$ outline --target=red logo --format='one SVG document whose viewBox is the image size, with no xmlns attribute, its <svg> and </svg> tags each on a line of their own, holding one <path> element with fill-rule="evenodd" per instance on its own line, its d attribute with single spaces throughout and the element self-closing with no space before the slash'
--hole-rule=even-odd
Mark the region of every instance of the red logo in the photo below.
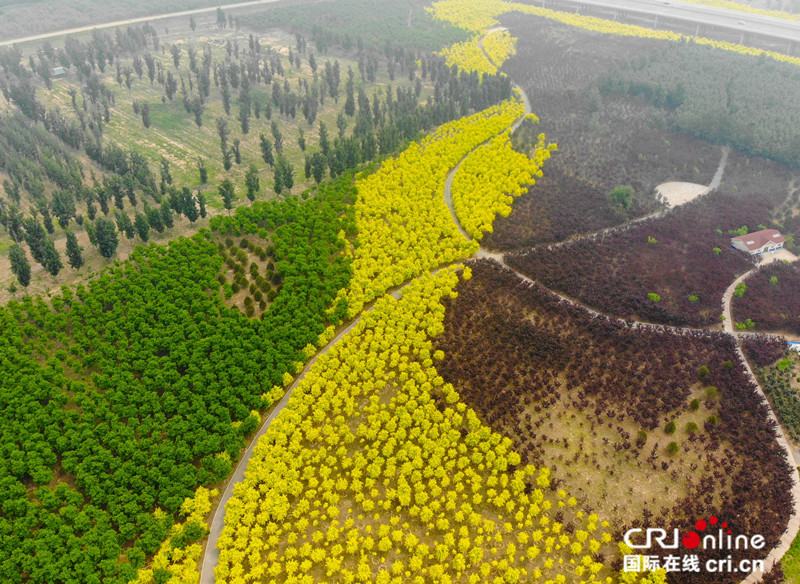
<svg viewBox="0 0 800 584">
<path fill-rule="evenodd" d="M 685 548 L 694 549 L 700 545 L 701 539 L 700 535 L 696 532 L 703 532 L 709 525 L 713 526 L 717 525 L 719 521 L 716 516 L 711 516 L 708 520 L 702 519 L 697 520 L 694 525 L 696 531 L 689 531 L 683 534 L 682 541 Z M 723 529 L 727 529 L 727 534 L 731 534 L 731 530 L 728 527 L 727 522 L 722 522 L 720 526 Z"/>
</svg>

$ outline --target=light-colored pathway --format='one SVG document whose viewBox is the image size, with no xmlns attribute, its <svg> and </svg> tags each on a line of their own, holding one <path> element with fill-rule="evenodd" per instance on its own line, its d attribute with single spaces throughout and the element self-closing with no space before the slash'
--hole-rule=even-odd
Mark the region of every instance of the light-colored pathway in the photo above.
<svg viewBox="0 0 800 584">
<path fill-rule="evenodd" d="M 776 547 L 772 549 L 765 560 L 765 571 L 769 570 L 775 562 L 780 560 L 788 550 L 800 530 L 800 480 L 794 455 L 786 436 L 743 352 L 738 337 L 734 332 L 730 311 L 731 299 L 737 284 L 747 278 L 754 270 L 751 270 L 739 278 L 728 288 L 723 296 L 724 330 L 736 337 L 736 347 L 739 358 L 750 379 L 755 385 L 760 396 L 767 406 L 769 417 L 776 423 L 776 439 L 786 454 L 786 463 L 790 466 L 792 479 L 793 509 L 785 532 Z M 491 259 L 512 272 L 519 278 L 528 283 L 538 285 L 568 304 L 582 308 L 594 317 L 603 317 L 622 322 L 632 327 L 676 334 L 687 333 L 695 329 L 624 320 L 602 314 L 572 299 L 557 293 L 536 282 L 507 265 L 502 254 L 490 252 L 481 247 L 473 257 L 477 259 Z M 453 176 L 463 162 L 463 158 L 450 173 L 446 182 L 444 196 L 454 221 L 465 238 L 472 239 L 463 229 L 453 208 L 451 188 Z M 727 161 L 730 149 L 725 145 L 715 174 L 707 188 L 700 194 L 705 195 L 719 188 Z M 624 230 L 641 221 L 664 215 L 669 212 L 669 208 L 662 212 L 632 221 L 626 224 L 582 237 L 587 238 L 596 238 L 611 232 Z M 741 584 L 754 584 L 761 581 L 764 572 L 758 571 L 749 575 Z M 523 89 L 519 88 L 526 105 L 526 114 L 530 112 L 529 101 Z M 778 254 L 766 257 L 766 261 L 777 261 Z M 483 50 L 485 57 L 491 62 L 489 55 Z M 482 39 L 478 44 L 483 51 Z"/>
<path fill-rule="evenodd" d="M 301 373 L 287 389 L 283 397 L 278 404 L 264 421 L 235 468 L 228 481 L 212 518 L 201 564 L 199 584 L 215 584 L 214 570 L 219 560 L 219 551 L 217 543 L 224 527 L 226 505 L 233 495 L 235 485 L 244 480 L 244 476 L 255 446 L 281 412 L 286 408 L 294 391 L 320 356 L 326 353 L 358 324 L 363 316 L 374 308 L 374 302 L 366 309 L 309 360 Z M 452 214 L 451 184 L 453 175 L 466 157 L 466 156 L 447 174 L 444 196 Z M 513 132 L 531 110 L 529 101 L 522 88 L 517 88 L 525 106 L 525 112 L 510 127 Z M 411 283 L 409 282 L 387 293 L 398 300 L 402 295 L 402 290 Z M 454 223 L 465 237 L 469 237 L 453 215 Z M 430 271 L 435 274 L 440 268 Z"/>
<path fill-rule="evenodd" d="M 728 288 L 723 296 L 724 331 L 736 337 L 737 342 L 736 346 L 739 357 L 750 379 L 757 387 L 760 397 L 767 406 L 770 418 L 775 422 L 776 427 L 777 441 L 786 453 L 787 463 L 791 466 L 793 482 L 792 493 L 794 501 L 792 514 L 789 519 L 787 529 L 776 547 L 772 549 L 765 560 L 765 571 L 769 570 L 775 563 L 781 559 L 788 550 L 800 530 L 800 478 L 798 477 L 797 466 L 800 461 L 796 459 L 796 452 L 787 438 L 783 428 L 771 407 L 765 393 L 748 362 L 742 350 L 740 336 L 735 330 L 731 306 L 736 287 L 739 283 L 743 282 L 759 268 L 754 268 L 736 279 Z M 744 580 L 742 584 L 754 584 L 762 579 L 763 573 L 759 571 L 751 574 Z"/>
</svg>

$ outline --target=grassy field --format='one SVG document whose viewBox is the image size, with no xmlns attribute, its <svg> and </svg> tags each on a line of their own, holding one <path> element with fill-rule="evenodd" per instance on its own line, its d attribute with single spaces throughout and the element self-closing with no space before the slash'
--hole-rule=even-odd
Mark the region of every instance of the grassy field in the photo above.
<svg viewBox="0 0 800 584">
<path fill-rule="evenodd" d="M 259 135 L 263 133 L 272 141 L 270 122 L 262 112 L 260 120 L 251 115 L 249 134 L 243 134 L 238 119 L 238 91 L 231 90 L 231 115 L 227 118 L 230 130 L 229 147 L 235 139 L 240 139 L 241 165 L 234 164 L 228 173 L 223 168 L 216 118 L 225 116 L 220 88 L 212 86 L 202 119 L 202 128 L 196 125 L 193 114 L 187 112 L 183 105 L 179 90 L 173 101 L 162 102 L 163 88 L 157 84 L 151 85 L 145 72 L 140 81 L 134 74 L 130 92 L 124 84 L 117 84 L 114 71 L 107 67 L 104 82 L 114 93 L 115 103 L 106 132 L 107 139 L 125 147 L 134 148 L 146 156 L 155 171 L 162 156 L 170 161 L 172 175 L 177 185 L 201 188 L 197 166 L 198 156 L 204 160 L 208 173 L 208 185 L 202 190 L 209 190 L 209 206 L 221 206 L 215 187 L 223 178 L 229 178 L 237 185 L 237 195 L 242 198 L 244 190 L 244 176 L 250 164 L 254 164 L 260 172 L 262 191 L 258 198 L 270 197 L 273 172 L 262 159 L 259 147 Z M 354 69 L 356 90 L 360 83 L 358 63 L 340 56 L 317 57 L 318 75 L 326 60 L 339 60 L 342 80 L 338 102 L 327 96 L 312 126 L 308 124 L 299 109 L 296 118 L 281 115 L 273 105 L 272 120 L 276 120 L 283 136 L 284 154 L 295 170 L 295 185 L 291 192 L 300 192 L 314 183 L 304 177 L 304 154 L 298 143 L 298 132 L 302 127 L 309 152 L 318 149 L 320 122 L 326 124 L 330 141 L 337 135 L 337 117 L 344 104 L 344 87 L 349 66 Z M 180 70 L 176 71 L 168 49 L 155 57 L 179 79 L 178 73 L 188 80 L 190 76 L 187 48 L 194 45 L 201 60 L 204 45 L 211 45 L 215 63 L 225 60 L 225 46 L 228 40 L 247 48 L 248 32 L 220 31 L 195 35 L 175 43 L 182 48 Z M 263 49 L 280 55 L 290 87 L 295 91 L 301 79 L 311 83 L 314 76 L 308 63 L 308 54 L 303 55 L 303 65 L 299 70 L 288 65 L 288 51 L 295 46 L 295 36 L 273 30 L 270 34 L 261 38 Z M 41 90 L 39 98 L 49 106 L 57 106 L 64 112 L 72 113 L 69 92 L 70 88 L 80 89 L 76 79 L 68 77 L 56 81 L 53 91 Z M 390 80 L 386 69 L 378 71 L 376 83 L 364 85 L 368 97 L 376 90 L 382 95 Z M 150 105 L 151 128 L 145 128 L 140 115 L 134 113 L 133 102 Z M 263 103 L 268 100 L 268 88 L 261 84 L 252 88 L 251 95 Z M 396 88 L 410 83 L 399 78 L 392 84 Z M 355 118 L 348 118 L 347 135 L 352 129 Z M 132 59 L 122 59 L 122 69 L 131 65 Z M 425 87 L 422 96 L 423 101 L 430 90 Z"/>
</svg>

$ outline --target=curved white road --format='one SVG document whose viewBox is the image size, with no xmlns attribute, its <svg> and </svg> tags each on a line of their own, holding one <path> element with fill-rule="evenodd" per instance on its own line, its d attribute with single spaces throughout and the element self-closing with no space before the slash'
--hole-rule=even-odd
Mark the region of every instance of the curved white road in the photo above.
<svg viewBox="0 0 800 584">
<path fill-rule="evenodd" d="M 224 527 L 225 507 L 232 496 L 235 485 L 243 480 L 247 465 L 252 456 L 254 447 L 280 413 L 287 406 L 294 391 L 310 369 L 321 355 L 326 353 L 359 323 L 363 315 L 374 309 L 374 302 L 364 310 L 323 348 L 309 360 L 302 372 L 289 387 L 281 400 L 262 424 L 235 468 L 228 481 L 225 489 L 213 515 L 201 565 L 199 584 L 215 584 L 214 570 L 219 560 L 219 551 L 217 543 Z M 455 223 L 462 235 L 469 239 L 469 237 L 458 222 L 452 210 L 451 189 L 452 177 L 468 154 L 448 173 L 445 184 L 444 197 Z M 517 128 L 527 114 L 531 112 L 529 101 L 524 91 L 515 85 L 520 92 L 520 96 L 525 106 L 525 112 L 509 127 L 512 131 Z M 399 299 L 404 288 L 415 280 L 411 280 L 397 288 L 385 293 Z M 430 271 L 435 274 L 442 267 Z M 483 146 L 487 141 L 475 148 Z M 508 128 L 501 131 L 506 132 Z"/>
</svg>

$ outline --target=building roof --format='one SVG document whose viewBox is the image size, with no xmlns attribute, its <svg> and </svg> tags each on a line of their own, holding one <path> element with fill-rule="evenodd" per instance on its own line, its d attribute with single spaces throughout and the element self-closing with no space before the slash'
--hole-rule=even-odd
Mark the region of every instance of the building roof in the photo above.
<svg viewBox="0 0 800 584">
<path fill-rule="evenodd" d="M 778 230 L 771 229 L 763 230 L 732 238 L 731 241 L 737 240 L 743 242 L 749 251 L 754 251 L 763 247 L 770 242 L 777 244 L 785 243 L 786 239 Z"/>
</svg>

